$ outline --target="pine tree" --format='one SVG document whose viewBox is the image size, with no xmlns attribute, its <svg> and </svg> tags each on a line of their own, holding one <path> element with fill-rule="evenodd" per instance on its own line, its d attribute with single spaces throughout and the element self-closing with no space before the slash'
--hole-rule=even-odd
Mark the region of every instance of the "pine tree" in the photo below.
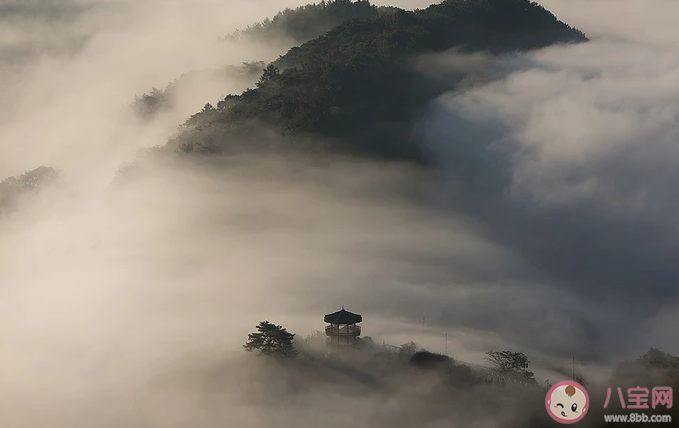
<svg viewBox="0 0 679 428">
<path fill-rule="evenodd" d="M 256 85 L 259 88 L 263 86 L 267 83 L 273 80 L 280 75 L 280 71 L 277 67 L 270 63 L 264 70 L 262 75 Z"/>
<path fill-rule="evenodd" d="M 280 325 L 276 325 L 267 321 L 262 321 L 256 326 L 257 332 L 248 334 L 248 340 L 244 346 L 246 351 L 251 352 L 255 350 L 259 350 L 261 355 L 289 358 L 295 358 L 299 352 L 294 348 L 292 341 L 295 335 L 290 333 Z"/>
</svg>

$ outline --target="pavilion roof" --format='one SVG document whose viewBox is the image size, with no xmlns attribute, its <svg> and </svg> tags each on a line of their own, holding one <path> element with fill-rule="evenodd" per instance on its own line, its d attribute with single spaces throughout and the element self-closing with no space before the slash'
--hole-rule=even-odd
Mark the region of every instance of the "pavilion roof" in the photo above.
<svg viewBox="0 0 679 428">
<path fill-rule="evenodd" d="M 343 307 L 341 310 L 330 314 L 325 315 L 324 322 L 332 324 L 354 324 L 362 322 L 362 316 L 345 310 Z"/>
</svg>

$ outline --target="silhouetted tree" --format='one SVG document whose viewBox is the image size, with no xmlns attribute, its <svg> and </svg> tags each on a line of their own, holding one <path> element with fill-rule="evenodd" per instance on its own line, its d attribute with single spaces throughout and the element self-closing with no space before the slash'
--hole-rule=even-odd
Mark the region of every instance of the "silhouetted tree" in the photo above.
<svg viewBox="0 0 679 428">
<path fill-rule="evenodd" d="M 497 369 L 501 371 L 524 370 L 528 368 L 529 361 L 527 356 L 524 354 L 519 352 L 505 351 L 488 351 L 486 354 L 489 360 L 496 365 Z"/>
<path fill-rule="evenodd" d="M 269 82 L 273 80 L 281 74 L 278 68 L 272 64 L 269 64 L 263 71 L 263 73 L 256 85 L 258 88 L 264 86 Z"/>
<path fill-rule="evenodd" d="M 276 325 L 267 321 L 262 321 L 256 326 L 257 332 L 248 334 L 248 340 L 244 346 L 246 351 L 251 352 L 255 350 L 259 350 L 261 355 L 265 355 L 277 357 L 294 358 L 297 356 L 298 352 L 294 347 L 292 342 L 295 335 L 290 333 L 280 325 Z"/>
<path fill-rule="evenodd" d="M 527 356 L 521 352 L 505 351 L 488 351 L 486 353 L 487 359 L 491 361 L 496 367 L 499 372 L 503 374 L 517 374 L 521 377 L 529 379 L 533 379 L 533 372 L 528 370 L 529 364 L 529 360 Z"/>
</svg>

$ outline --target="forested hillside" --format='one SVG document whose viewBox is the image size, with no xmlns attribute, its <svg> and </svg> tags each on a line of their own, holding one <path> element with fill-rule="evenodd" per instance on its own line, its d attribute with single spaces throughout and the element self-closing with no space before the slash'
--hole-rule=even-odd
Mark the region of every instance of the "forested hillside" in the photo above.
<svg viewBox="0 0 679 428">
<path fill-rule="evenodd" d="M 256 81 L 267 63 L 260 61 L 254 62 L 247 62 L 237 66 L 233 65 L 227 66 L 220 69 L 210 70 L 198 70 L 184 74 L 170 83 L 164 89 L 154 88 L 149 92 L 136 97 L 132 105 L 134 112 L 140 119 L 145 120 L 153 117 L 157 114 L 172 109 L 175 105 L 178 89 L 182 85 L 189 87 L 196 82 L 203 80 L 232 79 L 241 81 L 247 84 L 252 81 Z"/>
<path fill-rule="evenodd" d="M 377 7 L 366 1 L 334 0 L 283 11 L 271 19 L 234 34 L 229 37 L 259 37 L 270 41 L 284 33 L 298 40 L 319 36 L 290 50 L 273 63 L 254 62 L 241 65 L 187 73 L 161 90 L 156 88 L 136 99 L 133 105 L 140 118 L 149 118 L 158 112 L 172 107 L 175 89 L 179 83 L 207 74 L 235 76 L 254 81 L 256 75 L 262 73 L 254 88 L 237 95 L 229 95 L 215 106 L 208 104 L 184 123 L 175 137 L 156 151 L 187 153 L 225 153 L 258 150 L 279 151 L 296 150 L 354 154 L 419 162 L 424 161 L 423 149 L 411 136 L 411 126 L 428 102 L 451 88 L 451 83 L 432 80 L 413 68 L 410 60 L 422 54 L 442 52 L 452 48 L 465 52 L 483 52 L 495 54 L 534 49 L 558 43 L 576 43 L 588 40 L 582 32 L 562 22 L 535 2 L 527 0 L 448 0 L 421 10 L 407 11 L 392 7 Z"/>
<path fill-rule="evenodd" d="M 394 8 L 386 7 L 377 7 L 366 0 L 353 1 L 349 0 L 324 0 L 318 3 L 310 4 L 293 9 L 288 8 L 278 13 L 274 17 L 235 32 L 225 37 L 226 40 L 237 41 L 247 39 L 256 41 L 277 42 L 283 39 L 297 44 L 305 42 L 321 35 L 344 22 L 352 20 L 367 20 L 375 18 L 381 14 L 393 12 Z"/>
<path fill-rule="evenodd" d="M 58 176 L 58 172 L 51 167 L 42 166 L 17 176 L 9 177 L 0 182 L 0 215 L 13 210 L 22 198 L 38 191 L 56 180 Z"/>
<path fill-rule="evenodd" d="M 236 43 L 250 42 L 273 45 L 282 50 L 312 40 L 344 22 L 352 20 L 367 20 L 375 18 L 382 14 L 389 14 L 399 9 L 392 7 L 378 7 L 365 0 L 354 1 L 348 0 L 325 0 L 318 3 L 310 4 L 293 9 L 288 8 L 278 13 L 272 19 L 267 18 L 242 30 L 238 30 L 224 37 L 223 41 Z M 257 61 L 236 65 L 228 65 L 221 69 L 209 70 L 198 70 L 183 75 L 169 84 L 163 89 L 154 88 L 148 92 L 136 97 L 133 103 L 133 109 L 140 118 L 147 119 L 174 107 L 178 87 L 182 84 L 190 85 L 192 80 L 203 78 L 212 79 L 221 77 L 241 80 L 247 85 L 251 85 L 252 80 L 256 81 L 266 64 Z"/>
<path fill-rule="evenodd" d="M 427 102 L 451 87 L 427 79 L 411 67 L 409 60 L 421 54 L 441 52 L 453 48 L 468 52 L 488 52 L 493 54 L 544 47 L 556 43 L 582 42 L 587 40 L 583 33 L 561 22 L 538 4 L 527 0 L 448 0 L 423 10 L 411 11 L 400 10 L 368 20 L 346 22 L 317 38 L 294 48 L 266 68 L 255 88 L 238 95 L 229 95 L 216 106 L 209 105 L 189 119 L 178 136 L 169 142 L 167 149 L 185 152 L 211 153 L 266 148 L 302 147 L 306 150 L 327 150 L 417 161 L 422 159 L 421 149 L 409 137 L 410 125 Z M 278 137 L 271 139 L 271 128 L 286 137 L 283 143 Z"/>
</svg>

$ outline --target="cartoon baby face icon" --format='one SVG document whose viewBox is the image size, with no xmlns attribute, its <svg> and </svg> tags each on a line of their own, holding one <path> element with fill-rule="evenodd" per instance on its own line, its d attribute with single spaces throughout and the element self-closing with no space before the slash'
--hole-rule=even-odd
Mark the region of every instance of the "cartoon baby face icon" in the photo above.
<svg viewBox="0 0 679 428">
<path fill-rule="evenodd" d="M 589 406 L 589 400 L 588 395 L 584 388 L 576 382 L 565 381 L 555 384 L 548 392 L 546 398 L 546 408 L 551 417 L 558 422 L 566 424 L 574 423 L 582 419 Z"/>
</svg>

